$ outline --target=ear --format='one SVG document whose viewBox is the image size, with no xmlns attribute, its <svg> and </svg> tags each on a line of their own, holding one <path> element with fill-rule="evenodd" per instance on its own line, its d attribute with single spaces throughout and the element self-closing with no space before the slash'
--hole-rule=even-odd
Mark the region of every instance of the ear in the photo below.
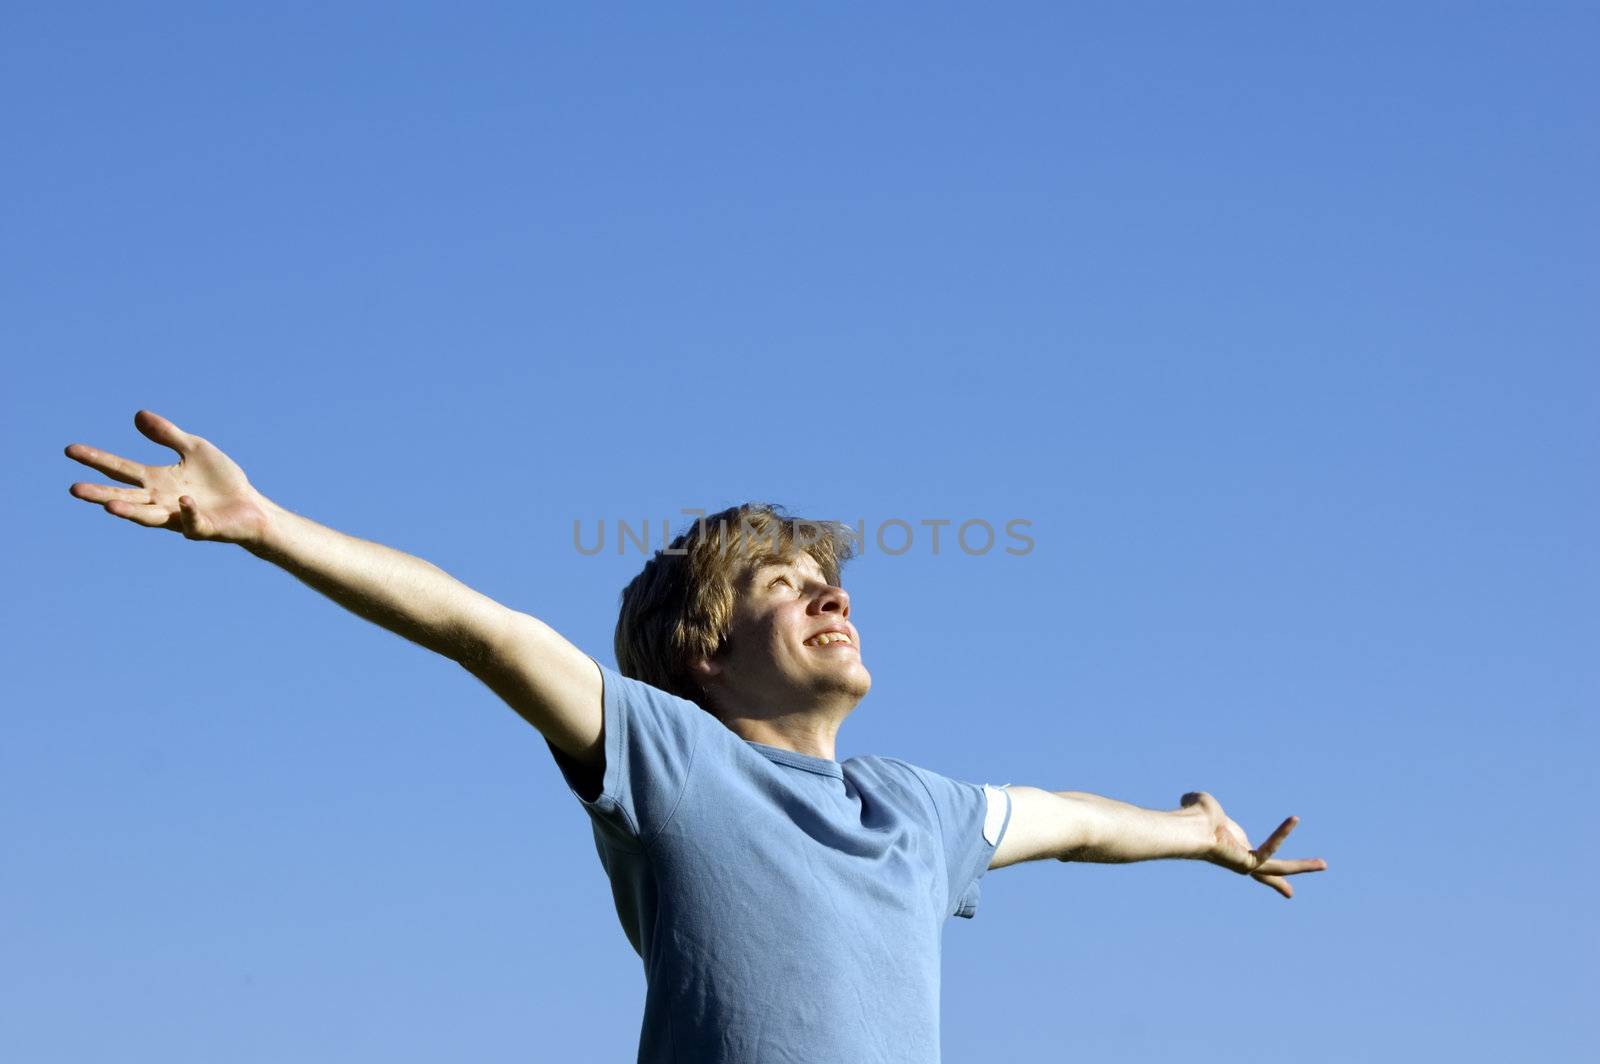
<svg viewBox="0 0 1600 1064">
<path fill-rule="evenodd" d="M 702 682 L 719 677 L 723 671 L 724 667 L 722 663 L 711 659 L 699 658 L 691 662 L 691 669 Z"/>
</svg>

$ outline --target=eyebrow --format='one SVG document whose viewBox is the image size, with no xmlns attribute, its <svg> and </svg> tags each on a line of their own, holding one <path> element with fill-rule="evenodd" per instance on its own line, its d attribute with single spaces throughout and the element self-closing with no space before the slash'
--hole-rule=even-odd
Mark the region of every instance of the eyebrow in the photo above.
<svg viewBox="0 0 1600 1064">
<path fill-rule="evenodd" d="M 766 582 L 764 574 L 777 570 L 792 572 L 808 582 L 814 579 L 827 583 L 826 573 L 819 572 L 815 578 L 801 569 L 796 560 L 787 561 L 771 561 L 762 563 L 752 570 L 751 581 L 760 580 Z"/>
</svg>

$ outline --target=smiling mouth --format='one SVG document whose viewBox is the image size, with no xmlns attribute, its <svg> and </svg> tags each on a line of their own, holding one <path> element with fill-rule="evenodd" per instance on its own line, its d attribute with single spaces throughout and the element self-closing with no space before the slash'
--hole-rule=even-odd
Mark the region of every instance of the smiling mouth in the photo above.
<svg viewBox="0 0 1600 1064">
<path fill-rule="evenodd" d="M 824 647 L 837 645 L 854 646 L 853 642 L 847 634 L 833 632 L 826 632 L 805 641 L 804 645 L 810 647 Z"/>
</svg>

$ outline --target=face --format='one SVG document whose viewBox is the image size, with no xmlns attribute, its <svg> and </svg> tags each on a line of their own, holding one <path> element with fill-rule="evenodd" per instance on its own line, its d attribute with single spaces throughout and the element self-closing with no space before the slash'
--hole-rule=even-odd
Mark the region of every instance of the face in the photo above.
<svg viewBox="0 0 1600 1064">
<path fill-rule="evenodd" d="M 721 705 L 774 712 L 830 708 L 847 712 L 870 690 L 871 678 L 861 659 L 859 634 L 850 620 L 850 598 L 842 588 L 828 584 L 816 560 L 803 552 L 787 562 L 766 564 L 747 572 L 741 581 L 726 646 L 706 667 L 711 691 Z"/>
</svg>

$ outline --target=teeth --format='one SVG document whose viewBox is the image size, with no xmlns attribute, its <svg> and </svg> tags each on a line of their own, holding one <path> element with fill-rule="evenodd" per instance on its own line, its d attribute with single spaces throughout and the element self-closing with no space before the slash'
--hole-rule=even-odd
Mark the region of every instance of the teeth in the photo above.
<svg viewBox="0 0 1600 1064">
<path fill-rule="evenodd" d="M 808 645 L 827 645 L 834 642 L 850 642 L 849 637 L 842 633 L 824 633 L 808 641 Z"/>
</svg>

